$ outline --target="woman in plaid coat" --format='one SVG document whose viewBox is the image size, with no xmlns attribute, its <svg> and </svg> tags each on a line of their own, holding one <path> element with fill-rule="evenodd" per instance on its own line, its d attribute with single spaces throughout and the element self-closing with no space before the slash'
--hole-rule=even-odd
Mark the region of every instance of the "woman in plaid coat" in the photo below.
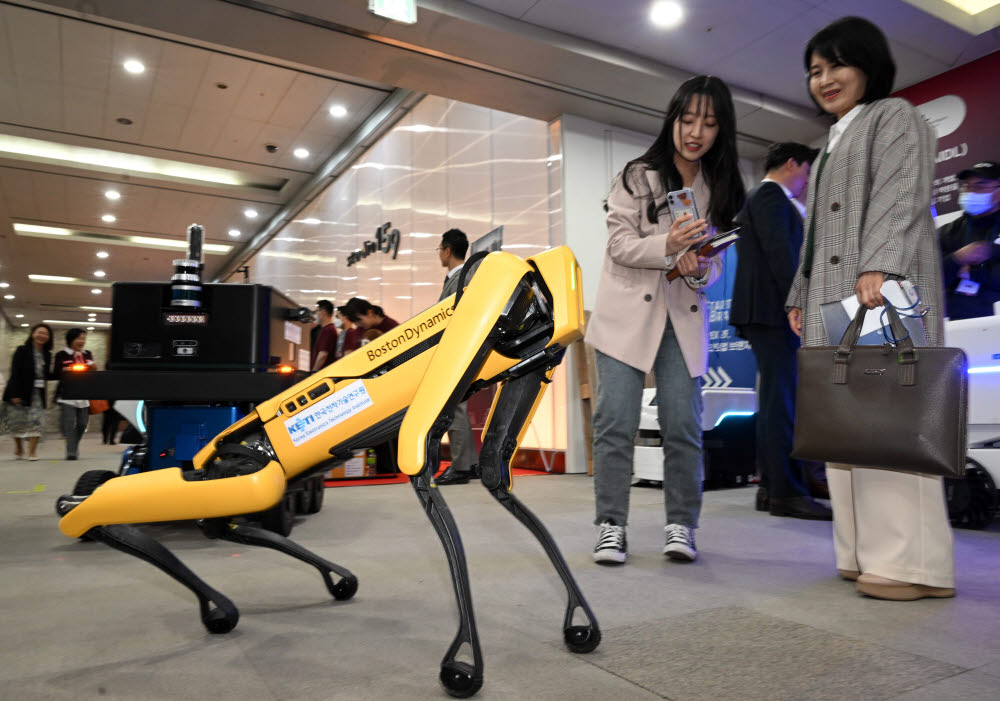
<svg viewBox="0 0 1000 701">
<path fill-rule="evenodd" d="M 886 39 L 876 26 L 861 18 L 847 17 L 832 23 L 811 38 L 804 55 L 810 95 L 819 108 L 837 118 L 811 178 L 804 244 L 798 269 L 786 304 L 790 324 L 806 346 L 828 344 L 818 307 L 857 294 L 860 302 L 870 309 L 883 304 L 880 288 L 886 279 L 908 279 L 916 285 L 929 311 L 925 319 L 929 345 L 942 343 L 942 301 L 941 268 L 930 207 L 936 137 L 918 111 L 905 100 L 889 97 L 896 69 Z M 878 470 L 828 462 L 827 472 L 834 515 L 834 541 L 838 573 L 845 579 L 856 580 L 858 592 L 878 598 L 901 600 L 954 596 L 953 538 L 949 525 L 941 478 L 913 473 Z"/>
</svg>

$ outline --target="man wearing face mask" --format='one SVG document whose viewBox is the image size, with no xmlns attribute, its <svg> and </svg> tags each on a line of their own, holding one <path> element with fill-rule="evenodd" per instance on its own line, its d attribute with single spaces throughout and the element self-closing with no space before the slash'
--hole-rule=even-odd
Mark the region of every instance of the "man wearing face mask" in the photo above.
<svg viewBox="0 0 1000 701">
<path fill-rule="evenodd" d="M 311 352 L 311 372 L 315 372 L 332 363 L 336 358 L 337 338 L 338 334 L 333 317 L 334 306 L 329 300 L 319 300 L 314 311 L 317 324 L 320 330 L 313 344 Z"/>
<path fill-rule="evenodd" d="M 987 161 L 975 165 L 959 173 L 960 188 L 958 201 L 963 213 L 961 217 L 938 230 L 943 260 L 946 297 L 946 316 L 953 320 L 994 315 L 994 304 L 1000 300 L 1000 163 Z"/>
</svg>

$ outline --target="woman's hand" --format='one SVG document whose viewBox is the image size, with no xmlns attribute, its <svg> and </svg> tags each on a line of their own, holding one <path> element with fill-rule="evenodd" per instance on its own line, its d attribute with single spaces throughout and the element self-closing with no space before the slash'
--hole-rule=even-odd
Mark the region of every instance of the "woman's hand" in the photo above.
<svg viewBox="0 0 1000 701">
<path fill-rule="evenodd" d="M 698 279 L 703 278 L 710 265 L 710 259 L 699 256 L 693 251 L 688 251 L 677 259 L 676 267 L 682 275 Z"/>
<path fill-rule="evenodd" d="M 798 336 L 801 337 L 802 333 L 802 312 L 801 308 L 791 308 L 787 315 L 791 330 Z"/>
<path fill-rule="evenodd" d="M 22 400 L 23 399 L 14 397 L 15 398 L 11 398 L 11 403 L 15 405 L 16 406 L 20 406 L 22 402 Z"/>
<path fill-rule="evenodd" d="M 856 293 L 860 304 L 870 309 L 883 305 L 884 301 L 880 291 L 881 286 L 885 281 L 885 274 L 878 271 L 871 271 L 860 274 L 856 285 Z"/>
<path fill-rule="evenodd" d="M 665 256 L 673 255 L 693 245 L 700 243 L 708 237 L 708 233 L 704 233 L 707 228 L 707 222 L 703 219 L 692 221 L 692 214 L 684 214 L 676 219 L 671 225 L 667 238 Z"/>
</svg>

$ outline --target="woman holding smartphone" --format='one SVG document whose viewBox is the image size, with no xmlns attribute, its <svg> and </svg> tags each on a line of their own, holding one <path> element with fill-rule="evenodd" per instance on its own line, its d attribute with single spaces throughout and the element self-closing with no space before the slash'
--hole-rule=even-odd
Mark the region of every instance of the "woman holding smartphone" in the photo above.
<svg viewBox="0 0 1000 701">
<path fill-rule="evenodd" d="M 666 535 L 665 556 L 686 563 L 697 557 L 694 535 L 700 512 L 703 468 L 700 377 L 707 370 L 709 315 L 704 290 L 721 275 L 721 258 L 700 258 L 695 251 L 718 227 L 730 228 L 746 194 L 738 168 L 734 109 L 730 91 L 719 78 L 698 75 L 682 84 L 669 103 L 661 132 L 646 153 L 627 164 L 612 186 L 606 205 L 608 234 L 596 305 L 587 327 L 586 342 L 595 348 L 598 388 L 594 420 L 594 477 L 598 540 L 592 557 L 597 563 L 624 564 L 627 553 L 626 532 L 633 458 L 633 441 L 638 428 L 644 377 L 651 369 L 655 377 L 659 426 L 663 441 Z M 668 208 L 668 193 L 690 187 L 702 219 L 685 214 L 672 221 Z M 669 282 L 666 275 L 676 269 L 682 276 Z"/>
<path fill-rule="evenodd" d="M 935 164 L 935 134 L 917 110 L 903 99 L 889 98 L 896 70 L 886 38 L 876 26 L 858 17 L 845 17 L 825 27 L 810 40 L 804 55 L 809 92 L 816 105 L 837 119 L 810 180 L 805 240 L 799 265 L 786 305 L 791 326 L 806 346 L 828 345 L 819 306 L 855 295 L 869 309 L 883 304 L 880 288 L 886 279 L 908 279 L 916 285 L 929 312 L 924 318 L 928 343 L 937 346 L 942 340 L 942 301 L 941 266 L 931 212 L 931 185 Z M 841 577 L 857 581 L 857 591 L 873 597 L 896 600 L 954 596 L 954 546 L 940 477 L 827 463 L 827 473 L 833 511 L 836 566 Z"/>
</svg>

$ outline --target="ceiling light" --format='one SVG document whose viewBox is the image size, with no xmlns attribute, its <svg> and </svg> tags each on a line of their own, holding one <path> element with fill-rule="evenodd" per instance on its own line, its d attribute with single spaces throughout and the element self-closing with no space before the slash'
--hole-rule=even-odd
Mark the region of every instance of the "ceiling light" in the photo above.
<svg viewBox="0 0 1000 701">
<path fill-rule="evenodd" d="M 108 190 L 104 192 L 106 199 L 113 200 L 119 200 L 121 196 L 119 192 L 115 190 Z"/>
<path fill-rule="evenodd" d="M 113 311 L 111 307 L 86 306 L 85 306 L 81 306 L 80 309 L 85 310 L 92 310 L 104 312 L 108 312 Z"/>
<path fill-rule="evenodd" d="M 17 314 L 16 313 L 15 318 L 24 318 L 24 314 Z"/>
<path fill-rule="evenodd" d="M 102 278 L 106 276 L 106 272 L 102 270 L 98 270 L 93 273 L 95 277 Z"/>
<path fill-rule="evenodd" d="M 303 159 L 307 158 L 310 154 L 308 150 L 304 148 L 296 148 L 293 152 L 293 154 L 296 158 Z"/>
<path fill-rule="evenodd" d="M 177 249 L 187 249 L 188 247 L 186 240 L 180 239 L 167 239 L 155 237 L 141 236 L 128 236 L 126 240 L 135 244 L 154 248 Z M 232 246 L 220 244 L 203 244 L 202 248 L 205 253 L 227 253 L 232 250 Z"/>
<path fill-rule="evenodd" d="M 346 108 L 343 105 L 337 104 L 329 107 L 329 113 L 332 117 L 337 118 L 343 118 L 347 116 L 348 112 Z"/>
<path fill-rule="evenodd" d="M 110 214 L 106 214 L 101 217 L 102 221 L 106 222 L 107 223 L 112 223 L 116 221 L 116 217 Z"/>
<path fill-rule="evenodd" d="M 103 291 L 101 289 L 93 288 L 95 289 L 91 289 L 91 293 L 94 294 L 99 294 Z"/>
<path fill-rule="evenodd" d="M 80 146 L 75 146 L 11 135 L 0 135 L 0 152 L 17 159 L 87 168 L 117 174 L 134 173 L 159 179 L 191 181 L 259 188 L 274 191 L 280 190 L 288 181 L 284 178 L 246 174 L 238 171 L 177 161 Z"/>
<path fill-rule="evenodd" d="M 27 323 L 23 323 L 20 325 L 22 328 L 29 327 L 29 324 Z"/>
<path fill-rule="evenodd" d="M 240 230 L 236 229 L 231 229 L 227 232 L 229 236 L 235 238 L 239 237 L 241 234 Z"/>
<path fill-rule="evenodd" d="M 302 219 L 302 223 L 311 225 L 315 225 L 320 223 L 320 219 L 310 217 L 303 220 Z"/>
<path fill-rule="evenodd" d="M 0 288 L 7 288 L 11 285 L 9 283 L 5 282 L 0 282 Z"/>
<path fill-rule="evenodd" d="M 63 228 L 51 227 L 27 224 L 19 223 L 14 223 L 13 227 L 16 232 L 26 234 L 34 233 L 50 236 L 69 236 L 73 234 L 73 231 Z"/>
<path fill-rule="evenodd" d="M 78 320 L 73 321 L 63 320 L 44 319 L 43 323 L 54 325 L 59 325 L 78 326 L 81 322 Z M 105 327 L 111 326 L 111 322 L 87 322 L 94 326 Z"/>
<path fill-rule="evenodd" d="M 188 245 L 185 239 L 171 239 L 147 236 L 101 233 L 41 226 L 14 222 L 13 227 L 16 233 L 23 236 L 47 238 L 71 236 L 73 241 L 98 244 L 102 246 L 109 245 L 136 246 L 168 250 L 187 249 Z M 220 244 L 204 244 L 202 248 L 204 253 L 223 254 L 229 253 L 233 247 L 228 245 Z"/>
<path fill-rule="evenodd" d="M 126 71 L 132 74 L 140 74 L 145 71 L 145 67 L 143 63 L 134 59 L 124 61 L 123 66 Z"/>
<path fill-rule="evenodd" d="M 253 219 L 258 218 L 259 214 L 255 209 L 250 208 L 244 210 L 244 216 L 249 219 Z"/>
<path fill-rule="evenodd" d="M 4 295 L 3 298 L 8 300 L 15 299 L 15 295 L 11 294 L 6 294 L 8 295 Z"/>
<path fill-rule="evenodd" d="M 669 0 L 660 0 L 652 5 L 650 9 L 650 20 L 655 26 L 663 28 L 670 28 L 678 26 L 683 20 L 684 16 L 683 10 L 679 3 Z"/>
<path fill-rule="evenodd" d="M 93 326 L 89 326 L 85 328 L 87 329 L 86 330 L 90 331 L 94 330 L 95 327 Z"/>
<path fill-rule="evenodd" d="M 99 258 L 105 259 L 109 257 L 109 253 L 105 251 L 99 251 L 94 255 Z"/>
<path fill-rule="evenodd" d="M 29 279 L 35 282 L 73 282 L 77 281 L 77 278 L 73 277 L 36 274 L 28 274 Z"/>
</svg>

